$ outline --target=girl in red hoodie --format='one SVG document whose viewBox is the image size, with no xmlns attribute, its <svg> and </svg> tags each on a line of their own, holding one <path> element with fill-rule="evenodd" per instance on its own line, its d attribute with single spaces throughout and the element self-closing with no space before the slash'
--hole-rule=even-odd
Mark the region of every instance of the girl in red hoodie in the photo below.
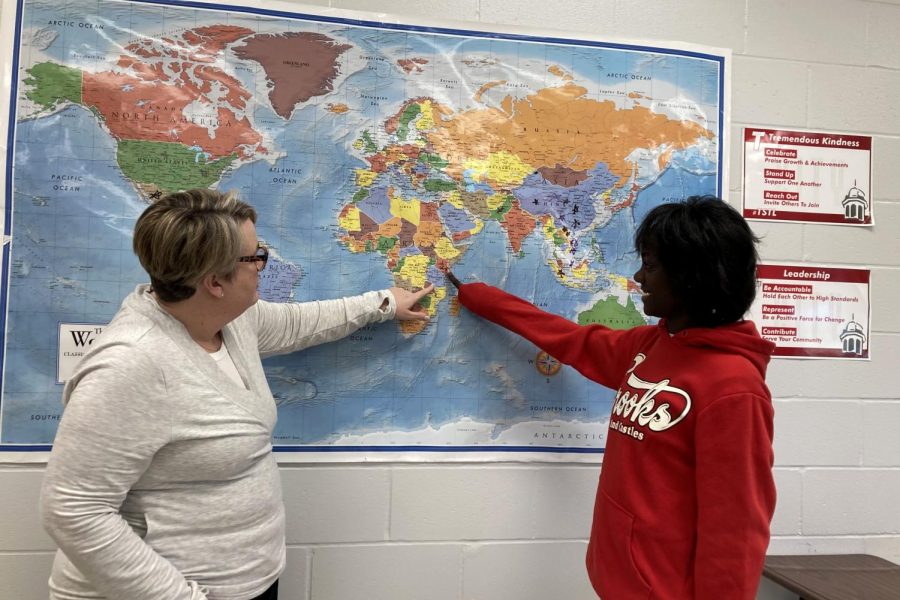
<svg viewBox="0 0 900 600">
<path fill-rule="evenodd" d="M 603 600 L 754 600 L 760 578 L 775 504 L 772 464 L 773 408 L 764 376 L 774 345 L 760 337 L 753 322 L 742 320 L 756 293 L 757 239 L 739 213 L 715 197 L 692 197 L 681 203 L 665 204 L 650 211 L 636 232 L 635 244 L 643 263 L 633 278 L 639 285 L 645 314 L 660 318 L 658 325 L 616 331 L 601 325 L 582 326 L 541 310 L 523 300 L 483 283 L 462 284 L 449 272 L 448 279 L 459 288 L 459 300 L 467 309 L 520 335 L 592 380 L 617 391 L 612 411 L 586 561 L 590 582 Z"/>
</svg>

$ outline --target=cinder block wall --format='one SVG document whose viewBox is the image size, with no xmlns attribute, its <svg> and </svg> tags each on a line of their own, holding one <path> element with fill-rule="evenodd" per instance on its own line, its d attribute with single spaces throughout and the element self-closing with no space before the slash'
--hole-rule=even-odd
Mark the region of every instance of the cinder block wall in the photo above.
<svg viewBox="0 0 900 600">
<path fill-rule="evenodd" d="M 729 202 L 740 205 L 740 128 L 746 125 L 838 130 L 874 135 L 875 226 L 869 229 L 787 224 L 754 224 L 764 237 L 763 260 L 866 265 L 873 269 L 873 330 L 870 362 L 776 360 L 768 377 L 776 400 L 776 456 L 779 499 L 771 553 L 867 552 L 900 562 L 900 440 L 900 316 L 895 300 L 900 294 L 900 158 L 900 1 L 850 0 L 656 0 L 560 0 L 556 1 L 462 0 L 453 3 L 349 0 L 317 3 L 322 6 L 397 13 L 413 18 L 448 19 L 574 31 L 645 40 L 675 40 L 731 48 L 734 52 L 730 189 Z M 287 465 L 282 470 L 288 514 L 289 565 L 283 580 L 283 598 L 293 600 L 387 600 L 427 598 L 437 600 L 530 600 L 594 598 L 584 574 L 583 557 L 598 469 L 590 466 L 479 464 L 433 465 Z M 43 467 L 0 463 L 0 600 L 46 599 L 53 544 L 37 524 L 36 503 Z M 794 598 L 764 581 L 759 594 L 761 600 Z"/>
</svg>

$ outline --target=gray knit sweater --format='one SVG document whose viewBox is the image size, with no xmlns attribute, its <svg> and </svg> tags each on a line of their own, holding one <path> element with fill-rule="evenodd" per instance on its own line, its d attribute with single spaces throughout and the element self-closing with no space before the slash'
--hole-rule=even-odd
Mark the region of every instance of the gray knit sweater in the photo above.
<svg viewBox="0 0 900 600">
<path fill-rule="evenodd" d="M 260 594 L 274 582 L 285 566 L 284 516 L 279 475 L 271 450 L 271 436 L 276 420 L 276 409 L 259 357 L 285 353 L 344 337 L 366 324 L 392 319 L 396 309 L 393 296 L 384 290 L 344 299 L 298 304 L 258 303 L 223 329 L 224 341 L 247 388 L 240 388 L 220 370 L 208 353 L 193 341 L 182 324 L 160 308 L 144 284 L 135 290 L 83 359 L 63 392 L 65 408 L 47 468 L 41 496 L 41 512 L 44 526 L 59 546 L 50 582 L 51 599 L 164 600 L 246 600 Z M 387 310 L 379 309 L 387 297 Z"/>
</svg>

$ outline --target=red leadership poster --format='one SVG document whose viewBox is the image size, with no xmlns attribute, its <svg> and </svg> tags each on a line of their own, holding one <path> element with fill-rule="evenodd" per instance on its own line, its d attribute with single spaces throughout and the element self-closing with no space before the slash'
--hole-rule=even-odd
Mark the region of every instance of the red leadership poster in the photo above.
<svg viewBox="0 0 900 600">
<path fill-rule="evenodd" d="M 867 269 L 802 264 L 798 265 L 767 264 L 758 266 L 759 291 L 750 313 L 762 336 L 778 345 L 774 356 L 810 358 L 869 359 L 870 319 L 869 283 L 871 272 Z"/>
</svg>

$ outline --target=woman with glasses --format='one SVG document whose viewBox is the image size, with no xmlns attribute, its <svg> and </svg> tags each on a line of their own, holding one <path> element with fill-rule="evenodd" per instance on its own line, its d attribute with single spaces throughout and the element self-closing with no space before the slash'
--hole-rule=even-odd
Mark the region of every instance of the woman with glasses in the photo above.
<svg viewBox="0 0 900 600">
<path fill-rule="evenodd" d="M 433 290 L 432 285 L 414 293 L 396 288 L 336 300 L 277 304 L 258 300 L 258 273 L 265 268 L 269 250 L 257 243 L 255 209 L 233 196 L 203 189 L 167 195 L 146 209 L 136 223 L 133 247 L 151 281 L 130 294 L 65 386 L 63 400 L 66 405 L 45 475 L 41 499 L 44 526 L 59 546 L 50 581 L 52 599 L 204 600 L 276 599 L 278 578 L 285 565 L 285 521 L 279 474 L 270 446 L 277 410 L 262 368 L 261 356 L 287 353 L 343 337 L 365 325 L 393 319 L 428 320 L 418 301 Z"/>
</svg>

